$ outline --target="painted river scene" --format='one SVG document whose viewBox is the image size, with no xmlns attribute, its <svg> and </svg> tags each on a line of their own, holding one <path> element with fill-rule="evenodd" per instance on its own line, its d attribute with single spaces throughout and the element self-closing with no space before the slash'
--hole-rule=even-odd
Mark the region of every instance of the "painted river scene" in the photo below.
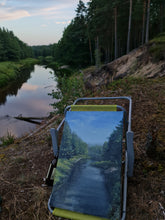
<svg viewBox="0 0 165 220">
<path fill-rule="evenodd" d="M 123 112 L 98 112 L 86 111 L 88 112 L 76 111 L 66 113 L 64 129 L 60 149 L 59 157 L 54 179 L 54 185 L 50 203 L 52 207 L 54 207 L 84 214 L 97 216 L 108 219 L 119 219 L 120 213 L 121 175 L 122 138 L 123 126 Z"/>
<path fill-rule="evenodd" d="M 35 65 L 33 70 L 25 76 L 24 82 L 19 82 L 17 81 L 8 88 L 1 93 L 0 98 L 0 137 L 5 136 L 8 134 L 12 135 L 16 137 L 19 137 L 26 134 L 26 133 L 31 132 L 36 128 L 36 123 L 41 121 L 43 118 L 48 117 L 51 111 L 53 111 L 53 107 L 51 106 L 52 100 L 51 95 L 47 95 L 53 91 L 51 90 L 56 90 L 56 82 L 54 76 L 51 69 L 47 68 L 47 69 L 43 66 Z M 34 123 L 28 122 L 23 120 L 17 119 L 14 117 L 29 119 L 34 118 Z"/>
</svg>

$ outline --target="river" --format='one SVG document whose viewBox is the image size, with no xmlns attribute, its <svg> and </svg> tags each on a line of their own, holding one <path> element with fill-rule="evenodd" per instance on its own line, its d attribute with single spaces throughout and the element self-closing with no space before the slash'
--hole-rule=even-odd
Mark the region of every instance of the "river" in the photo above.
<svg viewBox="0 0 165 220">
<path fill-rule="evenodd" d="M 101 171 L 101 169 L 93 166 L 90 164 L 95 161 L 87 160 L 86 162 L 76 165 L 75 169 L 67 183 L 61 187 L 59 191 L 56 190 L 56 185 L 54 185 L 53 192 L 51 199 L 51 206 L 60 208 L 81 213 L 92 215 L 108 218 L 109 212 L 110 203 L 111 199 L 107 190 L 104 176 Z"/>
<path fill-rule="evenodd" d="M 15 85 L 12 89 L 9 87 L 1 93 L 0 98 L 0 137 L 5 136 L 8 134 L 14 135 L 16 137 L 20 137 L 25 134 L 35 129 L 36 125 L 31 123 L 19 120 L 13 117 L 19 116 L 26 117 L 47 117 L 52 110 L 53 112 L 53 108 L 50 104 L 54 102 L 51 97 L 47 94 L 56 89 L 57 82 L 54 79 L 54 74 L 51 74 L 51 69 L 47 68 L 46 70 L 43 66 L 35 65 L 34 69 L 29 75 L 29 77 L 26 82 L 20 84 L 20 82 L 15 83 Z"/>
</svg>

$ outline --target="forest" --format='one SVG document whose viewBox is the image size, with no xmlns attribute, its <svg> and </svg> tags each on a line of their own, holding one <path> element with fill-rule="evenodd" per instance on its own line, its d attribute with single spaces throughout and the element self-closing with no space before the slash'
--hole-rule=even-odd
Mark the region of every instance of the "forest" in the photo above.
<svg viewBox="0 0 165 220">
<path fill-rule="evenodd" d="M 81 67 L 95 64 L 98 66 L 102 63 L 107 63 L 148 42 L 152 38 L 165 31 L 165 0 L 101 0 L 91 0 L 86 4 L 81 0 L 80 0 L 77 6 L 75 18 L 71 22 L 64 31 L 62 37 L 57 44 L 47 46 L 47 50 L 45 47 L 37 47 L 33 48 L 36 56 L 52 56 L 55 60 L 61 64 L 69 65 L 75 67 Z"/>
<path fill-rule="evenodd" d="M 78 135 L 71 131 L 71 129 L 66 120 L 65 122 L 65 126 L 62 141 L 61 146 L 62 150 L 60 152 L 60 157 L 62 158 L 66 158 L 68 159 L 75 156 L 80 155 L 87 155 L 88 151 L 88 147 L 86 143 L 83 141 L 81 139 Z"/>
<path fill-rule="evenodd" d="M 28 57 L 34 57 L 39 58 L 41 62 L 50 63 L 54 61 L 58 62 L 61 65 L 69 65 L 70 67 L 79 68 L 91 65 L 95 65 L 99 67 L 101 63 L 107 63 L 146 43 L 151 39 L 160 33 L 165 32 L 165 0 L 101 0 L 103 1 L 95 0 L 91 0 L 86 4 L 81 0 L 79 0 L 76 10 L 76 14 L 69 25 L 64 29 L 62 37 L 58 43 L 50 44 L 52 45 L 29 46 L 16 37 L 13 32 L 4 28 L 0 28 L 0 61 L 6 61 L 8 60 L 13 61 L 27 58 Z"/>
<path fill-rule="evenodd" d="M 17 60 L 28 58 L 33 56 L 33 53 L 32 48 L 23 42 L 18 38 L 15 36 L 13 32 L 8 30 L 4 28 L 0 28 L 0 61 L 19 61 Z"/>
</svg>

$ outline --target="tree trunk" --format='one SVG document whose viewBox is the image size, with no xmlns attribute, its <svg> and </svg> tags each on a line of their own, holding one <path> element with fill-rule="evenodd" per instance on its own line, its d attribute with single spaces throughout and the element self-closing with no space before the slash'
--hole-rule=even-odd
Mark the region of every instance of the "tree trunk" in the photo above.
<svg viewBox="0 0 165 220">
<path fill-rule="evenodd" d="M 117 42 L 117 7 L 115 7 L 114 10 L 115 26 L 115 59 L 117 59 L 118 55 L 118 50 L 117 45 L 118 47 Z"/>
<path fill-rule="evenodd" d="M 146 29 L 146 36 L 145 43 L 148 43 L 149 39 L 149 27 L 150 13 L 150 0 L 148 0 L 147 11 L 147 16 Z"/>
<path fill-rule="evenodd" d="M 145 23 L 146 15 L 145 17 L 146 13 L 146 0 L 144 0 L 143 11 L 143 18 L 142 31 L 142 41 L 141 41 L 143 46 L 144 43 L 144 39 L 145 27 Z"/>
<path fill-rule="evenodd" d="M 110 57 L 110 61 L 112 61 L 114 56 L 113 53 L 114 55 L 114 32 L 113 34 L 114 30 L 112 28 L 112 32 L 111 43 L 111 48 Z"/>
<path fill-rule="evenodd" d="M 165 13 L 165 4 L 163 1 L 160 6 L 160 32 L 163 32 L 164 31 L 164 27 Z"/>
<path fill-rule="evenodd" d="M 131 27 L 132 13 L 132 0 L 130 0 L 130 6 L 129 13 L 129 17 L 128 30 L 127 43 L 127 53 L 129 53 L 130 49 L 130 37 Z"/>
<path fill-rule="evenodd" d="M 100 57 L 99 44 L 99 38 L 97 35 L 95 46 L 96 44 L 95 48 L 96 46 L 95 53 L 95 57 L 96 69 L 99 69 L 100 65 Z"/>
<path fill-rule="evenodd" d="M 39 117 L 41 118 L 35 117 L 28 117 L 16 116 L 18 117 L 13 117 L 16 119 L 25 121 L 36 124 L 41 124 L 41 121 L 45 118 L 43 117 Z"/>
<path fill-rule="evenodd" d="M 87 33 L 88 40 L 89 48 L 90 57 L 91 65 L 93 64 L 93 57 L 92 52 L 91 39 L 90 37 L 88 25 L 86 25 Z"/>
<path fill-rule="evenodd" d="M 110 59 L 110 47 L 108 43 L 107 54 L 107 63 L 109 63 Z"/>
<path fill-rule="evenodd" d="M 90 37 L 88 37 L 89 41 L 89 46 L 90 54 L 91 64 L 91 66 L 93 62 L 92 49 L 91 45 L 91 41 Z"/>
<path fill-rule="evenodd" d="M 109 63 L 110 57 L 110 48 L 109 43 L 107 43 L 104 49 L 105 59 L 105 64 Z"/>
</svg>

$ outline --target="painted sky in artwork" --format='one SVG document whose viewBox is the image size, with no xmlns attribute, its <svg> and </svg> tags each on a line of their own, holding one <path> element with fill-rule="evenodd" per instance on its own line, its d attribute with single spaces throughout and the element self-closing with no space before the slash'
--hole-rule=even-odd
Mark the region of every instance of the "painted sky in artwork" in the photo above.
<svg viewBox="0 0 165 220">
<path fill-rule="evenodd" d="M 11 31 L 13 31 L 16 36 L 21 40 L 29 45 L 46 45 L 59 42 L 58 41 L 62 36 L 63 31 L 75 16 L 76 14 L 75 10 L 76 10 L 79 0 L 20 0 L 0 0 L 0 28 L 4 27 Z M 83 0 L 84 3 L 88 2 L 88 0 Z"/>
<path fill-rule="evenodd" d="M 71 111 L 67 112 L 66 119 L 65 119 L 68 123 L 72 131 L 76 133 L 82 140 L 89 144 L 102 144 L 106 141 L 108 141 L 108 139 L 112 133 L 119 124 L 120 122 L 123 118 L 123 112 L 120 111 L 116 112 L 88 112 L 75 112 L 77 111 L 69 112 Z"/>
</svg>

